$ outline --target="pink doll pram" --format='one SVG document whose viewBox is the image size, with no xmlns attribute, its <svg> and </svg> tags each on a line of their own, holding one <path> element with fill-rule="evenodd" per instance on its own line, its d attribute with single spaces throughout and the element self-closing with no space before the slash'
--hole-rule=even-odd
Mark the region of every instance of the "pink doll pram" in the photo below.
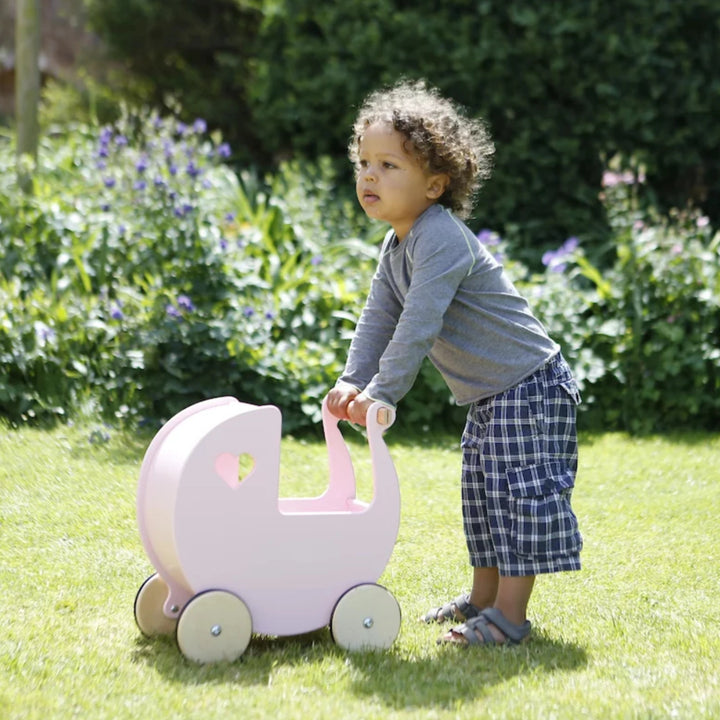
<svg viewBox="0 0 720 720">
<path fill-rule="evenodd" d="M 144 548 L 156 571 L 138 590 L 133 611 L 139 628 L 147 636 L 175 633 L 179 648 L 186 657 L 197 662 L 232 661 L 244 652 L 253 633 L 280 636 L 304 633 L 329 625 L 336 644 L 348 650 L 389 648 L 400 631 L 400 607 L 390 591 L 376 584 L 390 557 L 399 529 L 400 499 L 397 475 L 382 434 L 394 421 L 394 410 L 376 402 L 368 412 L 367 431 L 373 472 L 374 496 L 368 505 L 355 498 L 355 477 L 350 454 L 336 422 L 323 402 L 323 423 L 329 458 L 329 484 L 324 494 L 315 498 L 279 498 L 281 415 L 277 407 L 249 405 L 227 396 L 193 404 L 169 420 L 151 441 L 142 463 L 137 496 L 138 525 Z M 239 481 L 240 457 L 250 455 L 254 464 L 249 473 Z"/>
</svg>

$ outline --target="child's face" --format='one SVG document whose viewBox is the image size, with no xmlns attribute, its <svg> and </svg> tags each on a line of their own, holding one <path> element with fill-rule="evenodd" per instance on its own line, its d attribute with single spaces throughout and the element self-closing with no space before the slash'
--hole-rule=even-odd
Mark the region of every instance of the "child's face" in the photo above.
<svg viewBox="0 0 720 720">
<path fill-rule="evenodd" d="M 416 218 L 441 196 L 447 184 L 447 176 L 430 174 L 421 165 L 415 154 L 406 148 L 407 142 L 404 136 L 387 123 L 374 123 L 366 128 L 359 146 L 356 191 L 360 203 L 367 216 L 387 222 L 392 226 L 400 240 L 406 236 Z"/>
</svg>

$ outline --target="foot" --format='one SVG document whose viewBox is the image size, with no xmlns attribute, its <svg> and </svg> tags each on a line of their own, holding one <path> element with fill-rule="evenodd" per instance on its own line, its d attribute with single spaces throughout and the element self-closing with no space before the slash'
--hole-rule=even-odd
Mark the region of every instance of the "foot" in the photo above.
<svg viewBox="0 0 720 720">
<path fill-rule="evenodd" d="M 432 609 L 422 618 L 425 623 L 443 623 L 447 620 L 457 621 L 461 622 L 475 617 L 480 614 L 482 609 L 470 603 L 470 594 L 464 594 L 459 596 L 452 601 L 440 607 Z"/>
<path fill-rule="evenodd" d="M 518 644 L 528 639 L 531 629 L 531 622 L 526 620 L 522 624 L 517 625 L 507 620 L 500 610 L 496 608 L 487 608 L 474 617 L 467 620 L 462 624 L 452 629 L 438 640 L 438 644 L 453 644 L 465 647 L 472 645 L 489 645 Z"/>
</svg>

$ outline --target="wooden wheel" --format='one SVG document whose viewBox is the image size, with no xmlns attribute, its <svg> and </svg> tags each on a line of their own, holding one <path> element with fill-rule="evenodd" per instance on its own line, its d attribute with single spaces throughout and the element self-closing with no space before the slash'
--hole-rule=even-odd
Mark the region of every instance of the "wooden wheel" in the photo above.
<svg viewBox="0 0 720 720">
<path fill-rule="evenodd" d="M 252 622 L 250 613 L 245 603 L 232 593 L 225 591 L 207 591 L 196 596 L 186 605 L 178 621 L 176 635 L 178 645 L 183 655 L 193 661 L 200 663 L 210 663 L 222 661 L 233 661 L 242 655 L 249 644 L 252 632 Z"/>
<path fill-rule="evenodd" d="M 364 650 L 388 649 L 398 636 L 401 622 L 401 613 L 399 605 L 393 595 L 384 587 L 374 584 L 364 584 L 352 588 L 341 597 L 334 610 L 331 620 L 331 632 L 336 643 L 345 650 Z"/>
<path fill-rule="evenodd" d="M 136 622 L 141 632 L 147 637 L 153 637 L 171 634 L 175 629 L 177 622 L 177 618 L 167 617 L 162 610 L 170 590 L 164 580 L 157 574 L 153 574 L 141 585 L 136 596 L 134 604 L 134 613 Z"/>
</svg>

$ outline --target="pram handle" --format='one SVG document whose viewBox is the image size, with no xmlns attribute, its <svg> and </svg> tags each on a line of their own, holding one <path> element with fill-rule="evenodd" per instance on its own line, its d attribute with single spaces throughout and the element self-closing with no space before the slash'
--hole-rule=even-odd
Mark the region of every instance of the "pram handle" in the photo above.
<svg viewBox="0 0 720 720">
<path fill-rule="evenodd" d="M 354 499 L 356 491 L 355 473 L 349 450 L 339 427 L 339 419 L 330 412 L 327 405 L 327 396 L 322 401 L 322 416 L 324 432 L 328 453 L 330 476 L 329 494 L 336 498 Z M 394 423 L 396 415 L 395 409 L 390 406 L 380 402 L 374 402 L 368 410 L 366 418 L 368 439 L 372 455 L 387 455 L 387 449 L 381 435 Z"/>
</svg>

